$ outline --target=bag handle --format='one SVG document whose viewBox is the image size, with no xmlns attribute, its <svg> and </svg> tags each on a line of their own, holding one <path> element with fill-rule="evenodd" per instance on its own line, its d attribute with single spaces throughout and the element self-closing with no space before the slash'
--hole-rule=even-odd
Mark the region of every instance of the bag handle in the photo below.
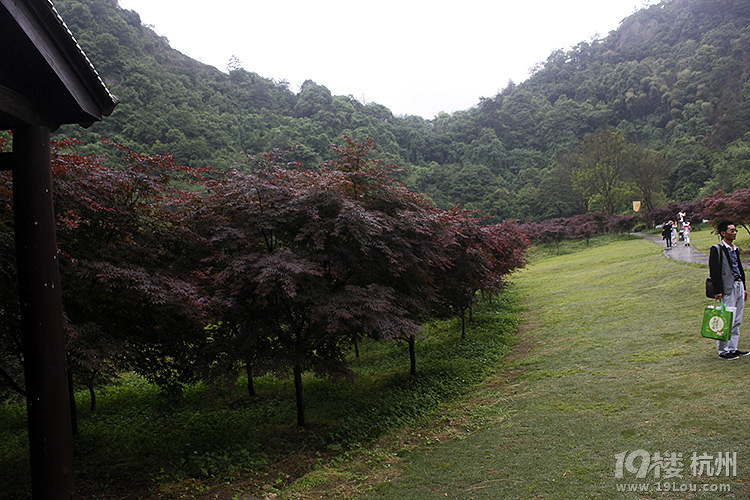
<svg viewBox="0 0 750 500">
<path fill-rule="evenodd" d="M 726 311 L 726 307 L 724 301 L 721 299 L 715 299 L 714 306 L 714 310 L 720 309 L 717 306 L 717 302 L 721 304 L 721 306 L 720 308 L 722 312 L 725 312 Z"/>
</svg>

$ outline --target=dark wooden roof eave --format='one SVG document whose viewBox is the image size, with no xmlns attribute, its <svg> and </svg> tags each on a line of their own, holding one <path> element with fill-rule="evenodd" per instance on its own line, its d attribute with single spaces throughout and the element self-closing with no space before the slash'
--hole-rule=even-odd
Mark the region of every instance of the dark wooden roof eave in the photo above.
<svg viewBox="0 0 750 500">
<path fill-rule="evenodd" d="M 108 89 L 49 0 L 0 0 L 0 28 L 7 39 L 1 41 L 11 46 L 0 67 L 0 129 L 10 129 L 19 123 L 49 126 L 52 130 L 63 124 L 72 123 L 87 126 L 111 114 L 119 101 Z"/>
</svg>

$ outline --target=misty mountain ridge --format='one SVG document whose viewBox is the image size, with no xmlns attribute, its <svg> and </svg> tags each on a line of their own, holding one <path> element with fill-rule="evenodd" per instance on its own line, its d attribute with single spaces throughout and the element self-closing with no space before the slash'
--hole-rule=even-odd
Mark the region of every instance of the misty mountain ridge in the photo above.
<svg viewBox="0 0 750 500">
<path fill-rule="evenodd" d="M 142 152 L 168 152 L 184 165 L 225 169 L 246 162 L 247 155 L 299 145 L 292 156 L 311 168 L 332 157 L 329 144 L 341 143 L 344 132 L 358 140 L 373 137 L 381 160 L 403 167 L 402 179 L 413 189 L 429 194 L 443 208 L 458 203 L 499 218 L 543 218 L 575 215 L 583 210 L 561 168 L 559 156 L 576 149 L 586 135 L 610 127 L 628 140 L 667 155 L 673 163 L 663 188 L 663 200 L 690 201 L 721 188 L 730 191 L 750 184 L 746 161 L 750 120 L 750 3 L 739 0 L 669 0 L 643 9 L 624 19 L 618 28 L 602 39 L 580 43 L 571 49 L 554 51 L 524 83 L 510 84 L 496 96 L 482 99 L 470 109 L 428 119 L 415 116 L 396 116 L 384 106 L 333 94 L 323 85 L 307 80 L 295 94 L 286 82 L 278 82 L 234 65 L 227 74 L 171 49 L 167 41 L 142 24 L 137 12 L 120 9 L 116 0 L 56 0 L 55 5 L 113 93 L 122 101 L 112 116 L 86 130 L 66 126 L 59 135 L 78 137 L 85 142 L 84 151 L 97 152 L 101 135 Z M 633 196 L 623 187 L 622 200 Z"/>
</svg>

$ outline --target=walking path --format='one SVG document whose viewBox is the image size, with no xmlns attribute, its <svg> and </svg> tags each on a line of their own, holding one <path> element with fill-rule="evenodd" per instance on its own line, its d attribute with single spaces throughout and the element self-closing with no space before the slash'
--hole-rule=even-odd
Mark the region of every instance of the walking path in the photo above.
<svg viewBox="0 0 750 500">
<path fill-rule="evenodd" d="M 665 248 L 663 252 L 667 257 L 678 261 L 695 263 L 704 265 L 708 265 L 709 256 L 697 250 L 693 247 L 677 241 L 670 250 Z M 656 243 L 662 245 L 662 239 L 660 236 L 639 232 L 633 234 L 637 235 Z"/>
<path fill-rule="evenodd" d="M 665 256 L 674 260 L 699 264 L 708 266 L 709 256 L 699 251 L 693 247 L 677 241 L 671 249 L 664 248 L 663 252 Z M 660 236 L 641 232 L 631 233 L 641 237 L 663 246 L 663 240 Z M 750 262 L 743 262 L 743 268 L 750 269 Z"/>
</svg>

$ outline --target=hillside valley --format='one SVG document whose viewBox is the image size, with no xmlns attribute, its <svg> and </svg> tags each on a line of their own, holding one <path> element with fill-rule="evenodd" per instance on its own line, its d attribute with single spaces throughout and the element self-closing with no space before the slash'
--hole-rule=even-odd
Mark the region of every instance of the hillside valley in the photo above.
<svg viewBox="0 0 750 500">
<path fill-rule="evenodd" d="M 387 107 L 374 103 L 363 104 L 351 96 L 332 95 L 323 82 L 306 81 L 295 94 L 286 82 L 278 82 L 241 67 L 232 67 L 226 73 L 180 54 L 142 22 L 136 12 L 120 9 L 116 0 L 56 0 L 55 5 L 113 93 L 122 101 L 112 116 L 86 130 L 65 127 L 57 135 L 84 140 L 83 152 L 98 152 L 100 136 L 144 152 L 170 152 L 183 165 L 223 169 L 249 166 L 248 155 L 293 147 L 290 157 L 311 168 L 332 157 L 330 145 L 342 143 L 342 133 L 359 140 L 373 137 L 381 160 L 402 167 L 401 178 L 413 189 L 428 194 L 441 208 L 459 204 L 498 219 L 563 217 L 602 209 L 601 200 L 577 188 L 570 172 L 570 155 L 580 155 L 584 138 L 601 130 L 616 131 L 623 140 L 662 157 L 667 164 L 656 188 L 656 202 L 691 201 L 721 189 L 729 192 L 750 184 L 750 82 L 750 4 L 741 0 L 667 0 L 631 15 L 604 38 L 553 52 L 527 81 L 509 85 L 496 96 L 484 98 L 470 109 L 429 119 L 413 116 L 395 116 Z M 617 188 L 616 213 L 626 213 L 639 191 L 625 175 Z"/>
</svg>

